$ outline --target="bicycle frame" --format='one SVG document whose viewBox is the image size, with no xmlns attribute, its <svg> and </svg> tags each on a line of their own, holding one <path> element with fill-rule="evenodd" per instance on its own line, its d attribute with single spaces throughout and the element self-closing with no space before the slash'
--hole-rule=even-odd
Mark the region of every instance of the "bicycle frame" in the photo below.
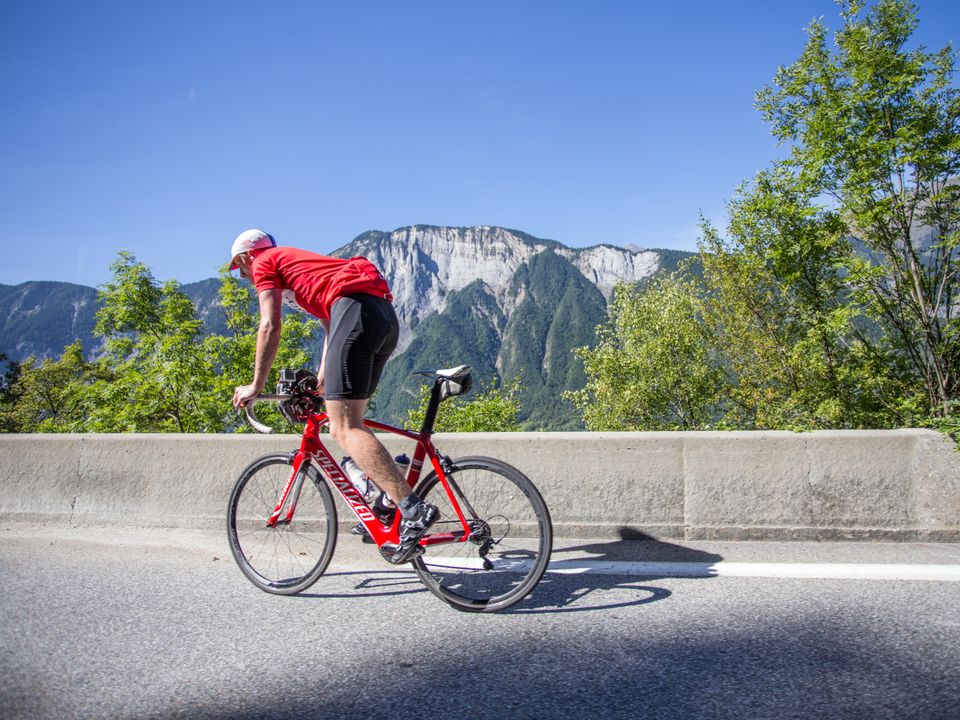
<svg viewBox="0 0 960 720">
<path fill-rule="evenodd" d="M 271 527 L 291 523 L 306 474 L 304 463 L 314 462 L 331 485 L 333 485 L 379 547 L 389 543 L 398 544 L 400 513 L 396 513 L 390 527 L 383 526 L 321 440 L 320 431 L 330 420 L 325 412 L 308 415 L 299 450 L 293 454 L 291 474 L 267 523 Z M 420 539 L 420 546 L 467 541 L 472 533 L 472 529 L 461 508 L 458 497 L 444 471 L 442 457 L 436 449 L 428 432 L 415 432 L 371 420 L 364 420 L 364 427 L 394 434 L 417 443 L 406 481 L 411 488 L 415 487 L 421 476 L 424 461 L 428 459 L 442 484 L 461 524 L 463 530 L 429 534 Z"/>
</svg>

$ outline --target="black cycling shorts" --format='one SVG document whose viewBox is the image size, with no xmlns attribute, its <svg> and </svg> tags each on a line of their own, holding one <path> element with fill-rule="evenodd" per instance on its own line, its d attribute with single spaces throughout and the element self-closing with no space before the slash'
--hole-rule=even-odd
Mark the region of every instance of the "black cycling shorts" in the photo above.
<svg viewBox="0 0 960 720">
<path fill-rule="evenodd" d="M 385 364 L 396 347 L 399 336 L 399 323 L 391 302 L 381 297 L 360 293 L 339 298 L 332 304 L 324 370 L 325 400 L 340 400 L 369 399 L 378 385 Z"/>
</svg>

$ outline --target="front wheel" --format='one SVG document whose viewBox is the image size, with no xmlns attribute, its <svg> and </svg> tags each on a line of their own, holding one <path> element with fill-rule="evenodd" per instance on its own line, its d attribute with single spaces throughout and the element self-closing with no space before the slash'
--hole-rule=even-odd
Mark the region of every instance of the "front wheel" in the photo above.
<svg viewBox="0 0 960 720">
<path fill-rule="evenodd" d="M 275 525 L 270 526 L 268 522 L 292 473 L 292 455 L 278 453 L 259 458 L 247 467 L 236 482 L 229 501 L 227 519 L 228 539 L 233 556 L 244 575 L 259 588 L 271 594 L 292 595 L 307 589 L 322 575 L 332 558 L 337 538 L 337 515 L 331 492 L 315 468 L 305 459 L 299 473 L 305 474 L 292 519 L 286 521 L 286 511 Z"/>
<path fill-rule="evenodd" d="M 547 506 L 531 481 L 516 468 L 492 458 L 470 457 L 454 461 L 446 478 L 471 528 L 471 537 L 465 541 L 429 546 L 425 553 L 413 561 L 413 566 L 421 580 L 430 591 L 457 609 L 474 612 L 494 612 L 508 608 L 526 597 L 542 578 L 549 562 L 552 545 L 552 526 Z M 462 531 L 462 525 L 437 474 L 432 472 L 417 486 L 417 495 L 440 509 L 441 519 L 431 528 L 431 534 Z"/>
</svg>

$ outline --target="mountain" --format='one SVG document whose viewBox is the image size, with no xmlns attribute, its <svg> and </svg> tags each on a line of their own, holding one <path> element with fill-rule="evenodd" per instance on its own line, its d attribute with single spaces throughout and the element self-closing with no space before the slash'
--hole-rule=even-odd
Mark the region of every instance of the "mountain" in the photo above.
<svg viewBox="0 0 960 720">
<path fill-rule="evenodd" d="M 577 250 L 517 231 L 496 227 L 451 227 L 413 226 L 387 233 L 374 231 L 363 234 L 334 254 L 344 257 L 364 255 L 378 265 L 390 282 L 402 330 L 398 353 L 386 368 L 376 400 L 378 416 L 401 420 L 415 399 L 419 380 L 410 377 L 412 371 L 471 364 L 476 380 L 483 382 L 520 376 L 523 389 L 522 416 L 526 429 L 577 429 L 581 425 L 572 406 L 561 399 L 562 391 L 581 388 L 586 380 L 581 363 L 571 350 L 595 341 L 595 327 L 606 319 L 606 306 L 617 282 L 641 282 L 665 267 L 673 269 L 680 260 L 693 254 L 673 251 L 634 250 L 605 245 Z"/>
<path fill-rule="evenodd" d="M 29 356 L 48 357 L 59 355 L 63 348 L 78 338 L 84 339 L 85 348 L 89 348 L 95 323 L 95 314 L 97 307 L 97 291 L 93 288 L 69 283 L 36 281 L 14 286 L 0 285 L 0 305 L 2 316 L 0 324 L 0 353 L 4 353 L 11 359 L 20 361 Z"/>
<path fill-rule="evenodd" d="M 596 338 L 595 328 L 606 319 L 606 302 L 601 290 L 562 257 L 549 249 L 535 256 L 516 273 L 511 288 L 520 300 L 505 329 L 498 365 L 503 377 L 521 376 L 523 388 L 523 415 L 528 426 L 555 429 L 578 429 L 579 421 L 572 409 L 561 397 L 563 391 L 582 388 L 586 381 L 582 363 L 572 352 L 574 348 L 593 344 Z"/>
<path fill-rule="evenodd" d="M 408 345 L 419 322 L 429 314 L 443 309 L 448 293 L 458 291 L 478 280 L 486 286 L 508 317 L 516 306 L 512 283 L 514 274 L 534 256 L 549 250 L 572 265 L 609 299 L 617 281 L 637 282 L 657 272 L 664 250 L 630 250 L 607 245 L 600 245 L 584 249 L 571 249 L 551 240 L 542 240 L 521 232 L 498 227 L 439 227 L 418 225 L 389 232 L 369 231 L 332 254 L 342 257 L 365 255 L 381 269 L 390 282 L 402 328 L 401 350 Z"/>
<path fill-rule="evenodd" d="M 571 350 L 594 342 L 596 326 L 606 318 L 606 306 L 617 282 L 641 282 L 662 270 L 672 270 L 692 253 L 602 246 L 571 248 L 514 230 L 497 227 L 441 227 L 418 225 L 389 232 L 368 231 L 332 254 L 342 257 L 364 255 L 376 263 L 390 282 L 402 331 L 397 353 L 387 366 L 376 398 L 377 416 L 388 420 L 401 421 L 414 402 L 419 384 L 411 372 L 470 363 L 479 384 L 520 376 L 523 388 L 522 415 L 526 428 L 573 429 L 580 427 L 573 408 L 559 398 L 563 391 L 584 386 L 583 366 Z M 0 307 L 8 308 L 0 332 L 0 351 L 19 361 L 32 354 L 41 357 L 56 356 L 72 341 L 80 337 L 89 356 L 96 353 L 97 344 L 92 334 L 97 303 L 95 289 L 65 283 L 33 282 L 12 287 L 0 285 Z M 210 332 L 225 332 L 225 319 L 217 304 L 218 279 L 211 279 L 182 286 Z"/>
<path fill-rule="evenodd" d="M 96 356 L 101 344 L 92 334 L 96 323 L 95 314 L 100 305 L 96 288 L 63 282 L 31 281 L 16 286 L 0 285 L 0 351 L 13 361 L 22 361 L 31 356 L 43 359 L 59 356 L 63 348 L 77 340 L 82 340 L 87 358 Z M 222 333 L 226 332 L 226 319 L 218 304 L 219 279 L 208 279 L 182 286 L 182 290 L 191 298 L 209 333 Z"/>
<path fill-rule="evenodd" d="M 227 333 L 226 316 L 219 304 L 219 298 L 220 280 L 215 278 L 211 278 L 197 282 L 184 285 L 180 288 L 192 301 L 196 309 L 198 317 L 203 321 L 208 333 L 222 335 Z"/>
</svg>

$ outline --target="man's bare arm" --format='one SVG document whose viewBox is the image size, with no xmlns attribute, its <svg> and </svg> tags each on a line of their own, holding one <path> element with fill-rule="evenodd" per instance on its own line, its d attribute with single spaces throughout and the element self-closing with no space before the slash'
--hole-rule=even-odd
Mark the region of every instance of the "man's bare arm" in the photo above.
<svg viewBox="0 0 960 720">
<path fill-rule="evenodd" d="M 268 289 L 260 292 L 258 296 L 260 311 L 260 321 L 258 329 L 254 376 L 252 385 L 261 393 L 266 385 L 279 346 L 281 325 L 281 289 Z"/>
<path fill-rule="evenodd" d="M 257 345 L 255 359 L 254 379 L 251 384 L 235 387 L 233 402 L 234 407 L 239 408 L 258 395 L 263 392 L 279 345 L 281 321 L 280 311 L 281 307 L 281 290 L 275 289 L 262 291 L 258 296 L 261 316 L 257 337 Z"/>
</svg>

